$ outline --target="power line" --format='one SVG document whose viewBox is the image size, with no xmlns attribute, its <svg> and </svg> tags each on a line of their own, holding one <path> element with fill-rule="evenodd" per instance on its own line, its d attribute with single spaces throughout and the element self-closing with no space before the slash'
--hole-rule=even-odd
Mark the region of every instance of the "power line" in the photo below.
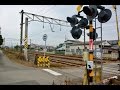
<svg viewBox="0 0 120 90">
<path fill-rule="evenodd" d="M 50 5 L 47 5 L 49 6 L 45 9 L 44 10 L 41 14 L 42 15 L 48 11 L 49 9 L 53 7 L 54 6 L 50 7 Z"/>
<path fill-rule="evenodd" d="M 54 10 L 51 8 L 53 8 L 57 5 L 54 5 L 54 6 L 50 8 L 44 12 L 43 13 L 42 15 L 49 12 L 50 10 Z"/>
</svg>

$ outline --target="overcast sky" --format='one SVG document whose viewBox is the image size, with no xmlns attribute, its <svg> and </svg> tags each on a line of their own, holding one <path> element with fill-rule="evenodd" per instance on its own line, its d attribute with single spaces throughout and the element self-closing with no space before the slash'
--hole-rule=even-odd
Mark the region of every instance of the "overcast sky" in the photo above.
<svg viewBox="0 0 120 90">
<path fill-rule="evenodd" d="M 75 14 L 77 14 L 76 5 L 0 5 L 0 21 L 1 33 L 6 40 L 5 45 L 14 45 L 18 44 L 19 45 L 20 43 L 19 38 L 20 40 L 20 28 L 21 16 L 19 12 L 23 9 L 25 12 L 34 13 L 40 15 L 41 15 L 58 19 L 65 20 L 67 16 L 71 16 Z M 41 22 L 30 22 L 28 26 L 28 37 L 29 41 L 30 41 L 31 38 L 31 42 L 36 44 L 44 45 L 44 42 L 42 38 L 43 34 L 47 34 L 48 35 L 47 44 L 48 45 L 56 46 L 57 45 L 64 42 L 65 38 L 65 34 L 67 38 L 67 39 L 74 40 L 71 35 L 70 33 L 71 27 L 61 27 L 61 32 L 60 30 L 60 26 L 55 26 L 57 25 L 51 26 L 55 28 L 52 29 L 56 32 L 52 32 L 49 24 L 44 24 L 44 29 L 43 27 L 43 23 Z M 106 40 L 116 40 L 117 38 L 116 21 L 115 17 L 115 13 L 113 9 L 112 10 L 112 5 L 102 5 L 109 9 L 111 9 L 112 13 L 112 17 L 111 18 L 108 22 L 103 24 L 103 39 Z M 118 22 L 119 21 L 120 21 L 120 5 L 117 5 Z M 97 29 L 97 32 L 100 38 L 100 29 Z M 81 36 L 80 41 L 84 41 L 83 36 Z M 100 25 L 98 21 L 97 23 L 97 27 L 101 26 Z M 88 36 L 86 36 L 86 40 L 88 40 Z M 85 14 L 82 13 L 81 15 L 84 15 L 86 18 Z M 120 27 L 120 22 L 119 24 Z M 88 32 L 87 30 L 86 33 Z"/>
</svg>

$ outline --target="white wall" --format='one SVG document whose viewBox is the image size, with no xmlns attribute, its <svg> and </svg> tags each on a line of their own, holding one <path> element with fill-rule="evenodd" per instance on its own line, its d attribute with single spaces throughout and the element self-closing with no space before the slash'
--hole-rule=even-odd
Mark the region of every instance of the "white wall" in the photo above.
<svg viewBox="0 0 120 90">
<path fill-rule="evenodd" d="M 77 46 L 71 46 L 68 48 L 67 48 L 70 52 L 66 52 L 66 54 L 72 54 L 72 51 L 71 50 L 73 49 L 76 54 L 76 49 L 78 49 L 78 46 L 80 50 L 83 50 L 84 49 L 84 45 L 75 45 Z M 87 48 L 88 49 L 89 49 L 89 45 L 85 45 Z M 99 45 L 96 45 L 96 48 L 99 48 Z M 95 50 L 95 45 L 93 47 Z"/>
</svg>

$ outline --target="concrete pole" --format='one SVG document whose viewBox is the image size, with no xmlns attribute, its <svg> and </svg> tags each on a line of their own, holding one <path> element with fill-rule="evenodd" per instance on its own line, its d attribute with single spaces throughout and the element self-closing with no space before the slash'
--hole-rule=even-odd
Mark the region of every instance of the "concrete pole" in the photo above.
<svg viewBox="0 0 120 90">
<path fill-rule="evenodd" d="M 28 54 L 27 50 L 28 46 L 28 18 L 25 18 L 25 34 L 24 47 L 24 55 L 26 60 L 28 61 Z"/>
<path fill-rule="evenodd" d="M 96 53 L 96 38 L 95 40 L 95 84 L 96 82 L 96 72 L 97 66 Z M 96 17 L 95 19 L 95 34 L 96 32 Z M 95 36 L 96 37 L 96 33 Z"/>
<path fill-rule="evenodd" d="M 102 58 L 103 54 L 102 45 L 102 22 L 101 24 L 101 79 L 102 81 L 102 76 L 103 66 L 103 62 Z"/>
<path fill-rule="evenodd" d="M 66 40 L 66 34 L 65 37 L 65 56 L 66 54 L 66 47 L 67 49 Z"/>
<path fill-rule="evenodd" d="M 30 40 L 30 48 L 29 46 L 31 52 L 31 38 Z"/>
<path fill-rule="evenodd" d="M 22 9 L 21 14 L 21 22 L 20 26 L 21 30 L 20 39 L 20 51 L 22 54 L 22 46 L 23 34 L 23 15 L 24 11 Z"/>
<path fill-rule="evenodd" d="M 45 58 L 46 48 L 46 39 L 45 42 L 45 47 L 44 52 L 44 56 Z"/>
</svg>

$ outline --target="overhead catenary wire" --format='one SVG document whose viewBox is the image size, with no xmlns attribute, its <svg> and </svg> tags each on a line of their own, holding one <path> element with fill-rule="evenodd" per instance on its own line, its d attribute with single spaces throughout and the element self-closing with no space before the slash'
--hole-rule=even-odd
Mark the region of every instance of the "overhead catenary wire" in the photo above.
<svg viewBox="0 0 120 90">
<path fill-rule="evenodd" d="M 49 10 L 53 10 L 53 8 L 57 5 L 52 6 L 54 7 L 48 8 L 48 10 L 47 10 L 40 15 L 43 15 L 47 13 L 51 11 Z"/>
<path fill-rule="evenodd" d="M 40 8 L 39 12 L 40 10 L 40 14 L 41 14 L 47 11 L 48 10 L 50 5 L 43 5 L 42 4 L 43 8 Z"/>
</svg>

